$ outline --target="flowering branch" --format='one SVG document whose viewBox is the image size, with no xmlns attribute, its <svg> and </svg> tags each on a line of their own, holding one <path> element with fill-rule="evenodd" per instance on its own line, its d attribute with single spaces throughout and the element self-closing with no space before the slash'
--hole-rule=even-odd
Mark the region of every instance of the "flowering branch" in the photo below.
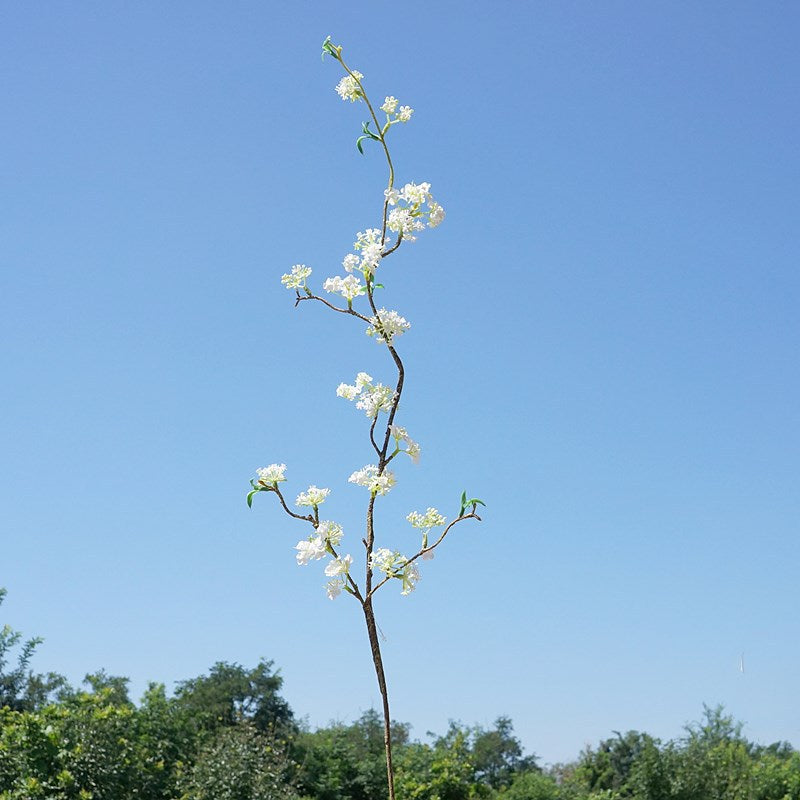
<svg viewBox="0 0 800 800">
<path fill-rule="evenodd" d="M 420 558 L 424 559 L 433 558 L 433 551 L 439 546 L 446 536 L 449 531 L 458 523 L 468 519 L 482 520 L 475 512 L 473 507 L 473 511 L 469 514 L 460 516 L 449 523 L 438 539 L 434 544 L 422 548 L 413 556 L 403 561 L 382 579 L 379 583 L 372 587 L 368 594 L 368 598 L 372 596 L 379 589 L 393 578 L 403 579 L 403 573 L 407 567 Z"/>
<path fill-rule="evenodd" d="M 331 556 L 325 568 L 328 596 L 332 599 L 344 591 L 357 599 L 363 612 L 383 707 L 385 749 L 389 798 L 395 800 L 390 715 L 387 688 L 373 606 L 373 595 L 393 578 L 401 582 L 401 595 L 411 594 L 420 578 L 418 559 L 429 559 L 455 525 L 469 519 L 481 520 L 476 511 L 483 501 L 462 494 L 459 514 L 450 523 L 434 508 L 408 514 L 407 521 L 422 534 L 420 548 L 410 558 L 386 547 L 376 547 L 375 506 L 377 498 L 388 493 L 396 483 L 395 473 L 387 468 L 402 452 L 416 463 L 422 450 L 403 427 L 395 424 L 405 383 L 405 368 L 394 342 L 411 328 L 410 323 L 396 311 L 377 307 L 373 293 L 384 285 L 376 282 L 376 273 L 385 258 L 397 251 L 403 242 L 414 242 L 422 230 L 439 226 L 446 214 L 432 196 L 429 183 L 407 183 L 400 189 L 394 187 L 395 171 L 386 137 L 393 126 L 408 123 L 414 111 L 408 106 L 399 106 L 397 98 L 388 95 L 379 109 L 387 118 L 381 123 L 364 87 L 362 74 L 344 63 L 341 46 L 334 45 L 328 37 L 323 44 L 323 57 L 330 54 L 346 73 L 335 88 L 342 100 L 365 103 L 371 120 L 362 123 L 362 131 L 355 144 L 363 155 L 363 142 L 369 140 L 380 142 L 389 170 L 387 186 L 383 193 L 381 227 L 359 230 L 351 252 L 341 261 L 346 275 L 329 277 L 322 286 L 325 292 L 339 295 L 347 302 L 344 308 L 316 294 L 307 284 L 313 269 L 298 263 L 280 279 L 286 288 L 295 291 L 295 307 L 308 300 L 318 301 L 336 313 L 352 316 L 367 324 L 366 333 L 387 349 L 397 372 L 393 386 L 375 382 L 366 372 L 359 372 L 353 384 L 341 383 L 335 391 L 338 396 L 352 402 L 369 418 L 369 440 L 378 461 L 353 472 L 348 481 L 369 490 L 364 535 L 361 540 L 365 549 L 364 593 L 350 574 L 353 560 L 350 554 L 339 555 L 343 528 L 333 520 L 320 520 L 319 507 L 326 500 L 331 490 L 313 485 L 296 497 L 295 505 L 312 509 L 306 514 L 291 511 L 278 484 L 285 481 L 286 464 L 273 464 L 258 470 L 247 497 L 248 506 L 259 492 L 275 492 L 284 511 L 293 518 L 310 523 L 314 532 L 296 545 L 296 561 L 301 565 Z M 364 296 L 369 310 L 357 311 L 352 304 Z M 432 531 L 441 526 L 442 532 L 432 544 L 427 541 Z M 396 235 L 395 243 L 387 247 L 389 231 Z M 386 413 L 385 426 L 379 428 L 378 417 Z"/>
</svg>

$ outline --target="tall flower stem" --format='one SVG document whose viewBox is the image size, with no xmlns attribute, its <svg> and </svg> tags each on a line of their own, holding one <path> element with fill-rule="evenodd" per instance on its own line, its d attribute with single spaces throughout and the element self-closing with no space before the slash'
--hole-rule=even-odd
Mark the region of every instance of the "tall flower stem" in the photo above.
<svg viewBox="0 0 800 800">
<path fill-rule="evenodd" d="M 378 494 L 384 494 L 395 480 L 386 467 L 399 452 L 406 452 L 416 460 L 420 446 L 408 438 L 405 429 L 394 425 L 405 383 L 405 367 L 393 343 L 393 337 L 409 326 L 396 312 L 377 307 L 373 292 L 383 284 L 375 284 L 375 273 L 381 261 L 393 253 L 405 242 L 415 240 L 413 233 L 423 227 L 421 205 L 428 202 L 429 227 L 437 226 L 444 215 L 442 208 L 434 202 L 428 191 L 430 184 L 407 184 L 401 193 L 394 189 L 395 171 L 385 135 L 396 122 L 407 122 L 413 110 L 405 105 L 395 117 L 396 99 L 388 97 L 380 110 L 386 112 L 386 123 L 381 124 L 361 82 L 361 74 L 347 66 L 342 57 L 342 48 L 332 43 L 329 36 L 323 44 L 323 53 L 332 56 L 348 74 L 336 88 L 343 99 L 364 100 L 372 121 L 363 123 L 363 135 L 355 142 L 362 153 L 361 140 L 370 139 L 380 143 L 388 166 L 388 185 L 384 197 L 379 243 L 376 228 L 361 234 L 354 248 L 376 248 L 360 264 L 366 285 L 350 285 L 346 293 L 347 307 L 341 307 L 313 293 L 305 282 L 312 269 L 296 264 L 291 274 L 282 276 L 282 282 L 296 293 L 296 306 L 305 301 L 316 301 L 335 312 L 353 317 L 369 325 L 367 332 L 385 346 L 397 370 L 397 380 L 390 400 L 390 386 L 371 387 L 372 377 L 366 376 L 367 386 L 382 391 L 371 414 L 369 404 L 365 407 L 372 419 L 369 429 L 369 441 L 377 456 L 377 466 L 369 465 L 351 477 L 351 481 L 370 487 L 371 492 L 366 511 L 364 544 L 366 560 L 363 590 L 349 573 L 351 555 L 340 557 L 336 549 L 341 538 L 341 527 L 329 521 L 320 521 L 318 507 L 330 490 L 312 487 L 296 500 L 299 506 L 312 506 L 314 513 L 303 515 L 290 510 L 278 485 L 284 479 L 285 465 L 274 464 L 258 471 L 258 481 L 253 481 L 246 500 L 249 506 L 255 493 L 265 491 L 275 493 L 284 511 L 294 519 L 310 523 L 315 534 L 298 544 L 297 561 L 302 564 L 328 553 L 335 559 L 326 567 L 326 574 L 334 578 L 327 586 L 331 599 L 343 590 L 352 596 L 361 606 L 382 703 L 388 800 L 395 800 L 391 718 L 387 684 L 373 604 L 373 595 L 391 579 L 402 579 L 404 595 L 409 593 L 419 576 L 416 559 L 430 557 L 455 525 L 467 519 L 481 520 L 475 509 L 482 501 L 462 495 L 460 513 L 446 526 L 435 543 L 428 545 L 428 534 L 432 527 L 445 526 L 445 519 L 430 507 L 424 519 L 432 515 L 429 527 L 418 524 L 422 516 L 414 511 L 407 519 L 416 527 L 424 529 L 421 549 L 409 558 L 383 548 L 375 548 L 375 501 Z M 363 373 L 359 373 L 355 386 L 341 385 L 336 393 L 351 400 L 363 387 Z M 352 301 L 358 294 L 365 295 L 372 317 L 353 310 Z M 401 194 L 406 204 L 398 221 L 399 208 L 389 215 L 389 204 L 396 205 Z M 325 291 L 340 291 L 334 286 L 345 282 L 337 276 L 326 281 Z M 378 426 L 378 413 L 387 412 L 386 428 Z M 395 243 L 387 242 L 387 231 L 398 233 Z M 344 262 L 345 269 L 352 273 L 352 264 L 348 265 L 349 255 Z M 362 473 L 369 475 L 365 482 L 355 476 Z M 406 449 L 401 449 L 401 438 L 406 442 Z M 376 568 L 386 576 L 374 575 Z"/>
<path fill-rule="evenodd" d="M 388 694 L 379 641 L 372 603 L 372 599 L 369 595 L 362 604 L 374 666 L 382 699 L 382 706 L 384 721 L 384 744 L 388 786 L 389 800 L 395 800 L 394 773 L 392 754 L 391 721 Z"/>
</svg>

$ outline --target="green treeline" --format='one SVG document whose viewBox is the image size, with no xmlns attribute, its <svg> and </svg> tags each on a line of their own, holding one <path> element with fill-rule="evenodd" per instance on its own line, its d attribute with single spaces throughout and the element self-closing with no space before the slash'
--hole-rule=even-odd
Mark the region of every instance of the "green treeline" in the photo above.
<svg viewBox="0 0 800 800">
<path fill-rule="evenodd" d="M 38 640 L 27 641 L 7 626 L 0 631 L 0 800 L 339 800 L 383 800 L 386 796 L 382 719 L 372 710 L 351 724 L 334 724 L 313 732 L 297 722 L 280 692 L 282 681 L 266 660 L 252 669 L 220 661 L 203 676 L 181 682 L 170 696 L 160 684 L 151 684 L 138 706 L 130 701 L 126 679 L 99 672 L 88 676 L 81 690 L 71 687 L 59 674 L 36 674 L 29 666 Z M 705 708 L 703 721 L 687 728 L 683 737 L 666 743 L 640 732 L 618 733 L 581 753 L 574 762 L 543 770 L 532 756 L 525 757 L 510 720 L 501 716 L 490 729 L 452 724 L 445 734 L 423 742 L 411 740 L 408 725 L 394 724 L 397 800 L 569 800 L 631 798 L 642 800 L 800 800 L 800 753 L 784 742 L 763 747 L 744 739 L 740 726 L 718 709 Z"/>
</svg>

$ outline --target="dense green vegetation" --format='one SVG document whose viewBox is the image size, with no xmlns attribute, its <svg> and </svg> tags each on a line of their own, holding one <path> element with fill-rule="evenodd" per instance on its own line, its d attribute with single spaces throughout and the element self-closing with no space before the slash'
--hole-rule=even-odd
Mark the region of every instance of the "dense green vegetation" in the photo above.
<svg viewBox="0 0 800 800">
<path fill-rule="evenodd" d="M 29 665 L 39 640 L 26 641 L 7 625 L 0 633 L 0 800 L 381 800 L 386 793 L 382 719 L 372 710 L 351 724 L 334 724 L 312 732 L 298 724 L 280 692 L 282 680 L 266 661 L 249 670 L 237 664 L 216 663 L 206 675 L 182 682 L 171 696 L 161 684 L 152 684 L 137 706 L 129 698 L 126 679 L 101 672 L 87 675 L 83 688 L 75 689 L 57 674 L 36 674 Z M 425 742 L 411 740 L 408 725 L 395 724 L 397 796 L 402 800 L 588 800 L 800 800 L 800 753 L 784 742 L 762 747 L 743 738 L 741 726 L 719 709 L 704 708 L 703 721 L 687 728 L 683 737 L 666 743 L 640 732 L 619 733 L 580 754 L 575 762 L 543 770 L 532 756 L 524 756 L 509 719 L 501 716 L 490 730 L 453 723 L 445 734 Z"/>
</svg>

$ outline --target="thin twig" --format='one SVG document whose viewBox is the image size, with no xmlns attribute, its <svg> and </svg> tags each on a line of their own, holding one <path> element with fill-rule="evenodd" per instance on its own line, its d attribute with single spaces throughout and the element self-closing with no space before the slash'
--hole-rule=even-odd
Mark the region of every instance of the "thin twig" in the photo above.
<svg viewBox="0 0 800 800">
<path fill-rule="evenodd" d="M 439 538 L 434 544 L 422 549 L 413 556 L 405 560 L 396 570 L 400 572 L 413 562 L 427 553 L 432 552 L 444 539 L 453 526 L 460 522 L 469 519 L 476 519 L 480 522 L 480 517 L 473 512 L 459 517 L 449 523 L 442 533 Z M 367 595 L 367 601 L 385 584 L 389 582 L 392 578 L 400 578 L 399 574 L 392 574 L 385 577 L 371 588 Z"/>
<path fill-rule="evenodd" d="M 346 309 L 335 306 L 323 298 L 312 294 L 303 296 L 298 294 L 295 303 L 295 308 L 301 301 L 312 300 L 319 301 L 332 310 L 337 312 L 354 316 L 369 324 L 373 321 L 351 308 Z"/>
</svg>

